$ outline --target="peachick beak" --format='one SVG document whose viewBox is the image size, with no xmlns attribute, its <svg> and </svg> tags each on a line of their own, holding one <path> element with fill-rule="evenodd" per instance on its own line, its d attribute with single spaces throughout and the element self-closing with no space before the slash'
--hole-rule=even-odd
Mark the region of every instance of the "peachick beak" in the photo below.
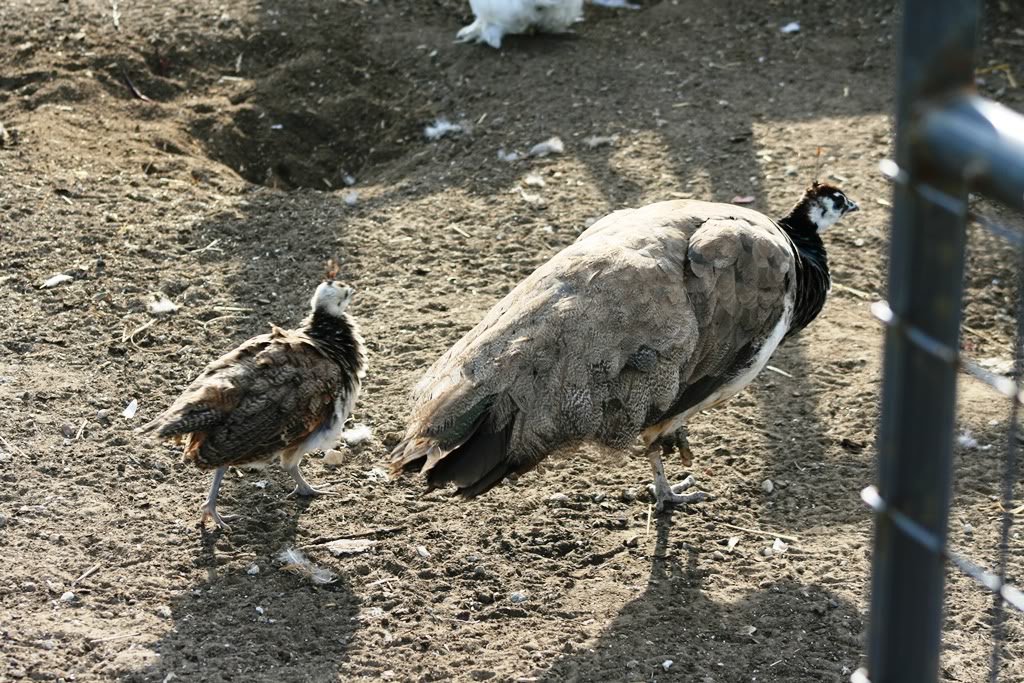
<svg viewBox="0 0 1024 683">
<path fill-rule="evenodd" d="M 859 211 L 859 206 L 854 202 L 850 201 L 849 204 L 850 205 L 846 213 L 850 213 L 854 212 Z"/>
</svg>

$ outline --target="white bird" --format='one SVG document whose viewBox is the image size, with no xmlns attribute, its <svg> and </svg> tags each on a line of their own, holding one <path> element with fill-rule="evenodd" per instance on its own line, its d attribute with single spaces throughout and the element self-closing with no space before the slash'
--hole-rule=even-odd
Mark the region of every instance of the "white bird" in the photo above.
<svg viewBox="0 0 1024 683">
<path fill-rule="evenodd" d="M 565 33 L 572 24 L 582 20 L 583 0 L 470 0 L 470 5 L 475 17 L 474 22 L 458 31 L 456 42 L 482 42 L 499 49 L 504 35 L 525 33 L 531 30 L 549 33 Z"/>
</svg>

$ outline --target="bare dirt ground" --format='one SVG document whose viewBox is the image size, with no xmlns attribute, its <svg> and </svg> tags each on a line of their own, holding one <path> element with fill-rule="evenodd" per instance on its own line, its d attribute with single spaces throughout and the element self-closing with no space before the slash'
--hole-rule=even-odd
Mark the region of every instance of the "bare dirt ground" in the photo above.
<svg viewBox="0 0 1024 683">
<path fill-rule="evenodd" d="M 875 168 L 891 151 L 894 36 L 901 18 L 891 2 L 649 0 L 636 12 L 591 9 L 574 36 L 509 38 L 503 51 L 451 43 L 469 10 L 457 0 L 121 1 L 118 31 L 106 1 L 12 0 L 0 14 L 0 352 L 0 680 L 173 681 L 489 680 L 502 681 L 843 681 L 863 662 L 871 523 L 857 493 L 872 480 L 882 338 L 867 305 L 883 292 L 890 192 Z M 650 519 L 647 460 L 632 453 L 613 458 L 580 448 L 474 502 L 461 503 L 412 481 L 386 482 L 377 476 L 404 418 L 406 393 L 420 372 L 520 279 L 609 210 L 674 197 L 756 197 L 753 207 L 781 216 L 815 174 L 818 145 L 822 177 L 836 179 L 863 208 L 827 236 L 836 288 L 822 316 L 772 360 L 786 375 L 767 372 L 733 402 L 693 422 L 694 473 L 713 501 Z M 278 468 L 232 476 L 221 493 L 222 510 L 241 514 L 231 533 L 200 532 L 196 524 L 210 476 L 182 463 L 177 447 L 141 441 L 130 430 L 165 406 L 206 362 L 269 325 L 297 323 L 330 255 L 359 291 L 353 305 L 372 350 L 370 373 L 354 418 L 373 427 L 375 438 L 332 469 L 317 455 L 306 460 L 309 480 L 333 485 L 340 497 L 284 501 L 290 485 Z M 960 416 L 979 446 L 960 447 L 951 543 L 985 565 L 995 561 L 998 492 L 1008 406 L 985 389 L 964 382 Z M 978 358 L 1010 358 L 1016 262 L 997 240 L 972 230 L 964 344 Z M 943 680 L 987 681 L 989 597 L 955 575 L 949 585 Z M 1024 73 L 1024 12 L 1009 3 L 991 3 L 984 57 Z M 323 587 L 282 569 L 276 555 L 295 546 L 339 579 Z M 1010 619 L 1003 681 L 1024 681 L 1021 619 Z M 566 142 L 562 156 L 507 162 L 497 152 L 521 152 L 555 134 Z M 319 542 L 349 535 L 377 541 L 366 553 L 334 558 Z M 984 75 L 983 92 L 1021 109 L 1023 97 L 998 71 Z M 439 115 L 464 124 L 464 133 L 428 143 L 421 131 Z M 158 291 L 179 305 L 177 314 L 153 319 L 145 305 Z M 786 554 L 764 557 L 776 534 L 794 538 Z M 39 285 L 61 272 L 73 279 L 51 289 Z M 803 26 L 794 36 L 778 29 L 793 19 Z M 133 398 L 139 415 L 121 416 Z M 590 136 L 616 137 L 592 148 Z"/>
</svg>

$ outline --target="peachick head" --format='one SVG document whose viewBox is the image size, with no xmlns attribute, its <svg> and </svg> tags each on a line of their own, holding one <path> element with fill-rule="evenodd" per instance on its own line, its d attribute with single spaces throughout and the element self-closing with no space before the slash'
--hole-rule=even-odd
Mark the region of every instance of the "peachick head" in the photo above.
<svg viewBox="0 0 1024 683">
<path fill-rule="evenodd" d="M 338 318 L 343 315 L 354 293 L 354 289 L 343 282 L 331 280 L 320 283 L 311 300 L 311 308 L 314 313 L 318 311 Z"/>
</svg>

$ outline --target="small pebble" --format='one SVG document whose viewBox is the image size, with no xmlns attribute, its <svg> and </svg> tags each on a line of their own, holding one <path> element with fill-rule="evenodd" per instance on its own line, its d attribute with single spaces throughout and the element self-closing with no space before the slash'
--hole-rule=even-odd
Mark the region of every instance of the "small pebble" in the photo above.
<svg viewBox="0 0 1024 683">
<path fill-rule="evenodd" d="M 260 572 L 260 567 L 255 563 L 253 563 L 247 568 L 246 573 L 249 575 L 258 575 Z"/>
<path fill-rule="evenodd" d="M 520 592 L 513 592 L 510 596 L 510 601 L 515 604 L 523 603 L 527 601 L 527 597 L 524 593 Z"/>
<path fill-rule="evenodd" d="M 716 561 L 722 561 L 726 559 L 725 554 L 720 551 L 716 550 L 711 555 L 712 559 Z"/>
<path fill-rule="evenodd" d="M 61 595 L 60 600 L 62 602 L 68 603 L 72 602 L 76 600 L 76 595 L 71 591 L 66 591 Z"/>
<path fill-rule="evenodd" d="M 96 420 L 101 423 L 107 423 L 109 420 L 109 410 L 105 409 L 100 409 L 102 410 L 97 411 Z"/>
<path fill-rule="evenodd" d="M 639 537 L 636 535 L 634 535 L 624 541 L 625 546 L 632 548 L 638 547 L 639 541 Z"/>
<path fill-rule="evenodd" d="M 160 618 L 168 619 L 172 617 L 172 611 L 169 606 L 164 605 L 157 608 L 156 611 L 157 616 L 162 617 Z"/>
<path fill-rule="evenodd" d="M 64 423 L 61 428 L 61 432 L 64 437 L 69 439 L 74 437 L 76 432 L 75 426 L 69 423 Z"/>
<path fill-rule="evenodd" d="M 798 168 L 794 165 L 786 165 L 784 172 L 786 176 L 796 176 L 798 173 Z"/>
<path fill-rule="evenodd" d="M 416 552 L 419 557 L 425 559 L 430 558 L 431 554 L 425 546 L 420 545 L 416 547 Z"/>
<path fill-rule="evenodd" d="M 965 523 L 963 526 L 963 531 L 966 536 L 972 536 L 974 531 L 973 526 L 969 523 Z"/>
<path fill-rule="evenodd" d="M 264 608 L 260 606 L 256 606 L 255 610 L 259 615 L 263 615 L 265 612 Z"/>
<path fill-rule="evenodd" d="M 770 494 L 774 491 L 775 487 L 774 483 L 770 479 L 766 479 L 761 483 L 761 488 L 766 494 Z"/>
<path fill-rule="evenodd" d="M 666 659 L 662 664 L 663 670 L 667 671 L 671 668 L 674 663 L 672 659 Z"/>
<path fill-rule="evenodd" d="M 37 590 L 37 586 L 34 582 L 28 581 L 21 584 L 21 590 L 24 592 L 34 592 Z"/>
<path fill-rule="evenodd" d="M 634 502 L 637 497 L 636 491 L 633 489 L 626 489 L 622 491 L 621 497 L 622 501 L 627 503 Z"/>
<path fill-rule="evenodd" d="M 562 493 L 555 493 L 548 498 L 548 502 L 559 503 L 566 503 L 569 499 L 567 495 Z"/>
</svg>

